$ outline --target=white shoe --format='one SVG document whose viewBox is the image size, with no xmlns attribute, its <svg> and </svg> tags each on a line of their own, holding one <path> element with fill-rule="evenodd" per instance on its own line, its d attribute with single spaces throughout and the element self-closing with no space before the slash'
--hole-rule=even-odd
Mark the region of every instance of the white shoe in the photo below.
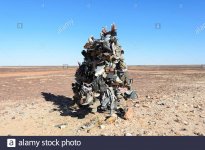
<svg viewBox="0 0 205 150">
<path fill-rule="evenodd" d="M 122 83 L 122 79 L 121 81 L 120 78 L 117 76 L 115 81 L 118 83 Z"/>
<path fill-rule="evenodd" d="M 95 71 L 95 76 L 100 76 L 101 75 L 105 72 L 104 67 L 106 66 L 102 65 L 104 66 L 98 66 Z"/>
</svg>

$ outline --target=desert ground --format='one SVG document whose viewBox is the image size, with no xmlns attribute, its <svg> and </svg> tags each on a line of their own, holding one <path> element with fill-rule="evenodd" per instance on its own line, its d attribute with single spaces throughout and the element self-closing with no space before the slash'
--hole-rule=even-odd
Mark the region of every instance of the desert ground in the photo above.
<svg viewBox="0 0 205 150">
<path fill-rule="evenodd" d="M 129 76 L 134 79 L 133 88 L 138 92 L 138 99 L 132 102 L 129 106 L 132 110 L 130 116 L 127 120 L 119 116 L 114 115 L 108 119 L 108 113 L 92 112 L 90 108 L 80 108 L 73 104 L 72 95 L 71 83 L 75 80 L 74 76 L 76 69 L 75 67 L 61 68 L 63 67 L 0 67 L 0 135 L 61 135 L 88 136 L 92 135 L 103 136 L 173 136 L 205 136 L 205 67 L 200 66 L 129 66 Z"/>
</svg>

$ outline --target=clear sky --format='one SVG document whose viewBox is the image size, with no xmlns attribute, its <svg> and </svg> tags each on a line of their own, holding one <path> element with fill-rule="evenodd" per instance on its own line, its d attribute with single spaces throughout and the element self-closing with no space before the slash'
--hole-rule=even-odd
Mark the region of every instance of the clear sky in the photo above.
<svg viewBox="0 0 205 150">
<path fill-rule="evenodd" d="M 61 64 L 77 65 L 78 61 L 82 62 L 83 58 L 81 52 L 85 43 L 90 35 L 94 35 L 95 38 L 99 38 L 99 34 L 103 26 L 109 27 L 113 22 L 117 25 L 118 31 L 118 39 L 125 51 L 125 59 L 128 65 L 144 65 L 191 64 L 205 64 L 205 0 L 123 0 L 119 1 L 115 0 L 41 0 L 0 0 L 0 66 L 29 65 L 63 65 Z"/>
</svg>

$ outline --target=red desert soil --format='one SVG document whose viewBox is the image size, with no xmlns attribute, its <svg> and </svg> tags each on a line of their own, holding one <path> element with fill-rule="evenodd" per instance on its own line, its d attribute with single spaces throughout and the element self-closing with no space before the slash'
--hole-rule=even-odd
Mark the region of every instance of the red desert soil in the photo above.
<svg viewBox="0 0 205 150">
<path fill-rule="evenodd" d="M 132 110 L 132 119 L 124 120 L 123 118 L 114 116 L 105 121 L 107 113 L 96 113 L 90 112 L 90 109 L 84 109 L 76 107 L 73 103 L 72 99 L 73 93 L 72 94 L 71 84 L 74 80 L 75 68 L 62 69 L 62 67 L 0 67 L 0 135 L 89 135 L 131 135 L 135 136 L 146 135 L 205 135 L 205 68 L 198 66 L 129 66 L 130 77 L 134 79 L 133 88 L 137 90 L 139 98 L 131 104 Z"/>
</svg>

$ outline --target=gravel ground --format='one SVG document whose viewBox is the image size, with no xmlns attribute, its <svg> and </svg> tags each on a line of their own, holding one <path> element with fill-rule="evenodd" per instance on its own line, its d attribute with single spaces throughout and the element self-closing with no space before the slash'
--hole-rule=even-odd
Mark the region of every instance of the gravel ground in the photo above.
<svg viewBox="0 0 205 150">
<path fill-rule="evenodd" d="M 91 112 L 91 108 L 79 108 L 73 104 L 72 98 L 73 94 L 71 88 L 71 84 L 74 80 L 74 75 L 76 68 L 63 69 L 59 67 L 49 67 L 5 68 L 0 68 L 0 135 L 83 135 L 120 136 L 142 136 L 146 135 L 157 136 L 187 136 L 205 136 L 205 69 L 198 66 L 188 66 L 184 67 L 176 66 L 135 66 L 129 67 L 130 77 L 134 79 L 133 88 L 137 90 L 139 98 L 133 102 L 127 101 L 130 109 L 127 120 L 121 117 L 114 115 L 108 118 L 108 113 L 99 113 Z"/>
</svg>

